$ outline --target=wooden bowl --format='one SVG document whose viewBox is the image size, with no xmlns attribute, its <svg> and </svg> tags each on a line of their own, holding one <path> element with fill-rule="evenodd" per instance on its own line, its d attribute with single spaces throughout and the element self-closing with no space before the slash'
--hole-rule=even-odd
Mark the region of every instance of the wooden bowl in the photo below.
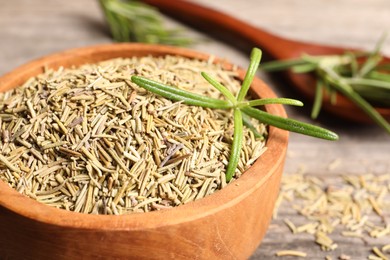
<svg viewBox="0 0 390 260">
<path fill-rule="evenodd" d="M 19 193 L 0 180 L 0 256 L 13 259 L 93 259 L 97 258 L 110 259 L 155 259 L 159 258 L 186 259 L 243 259 L 249 257 L 260 243 L 268 227 L 278 192 L 287 148 L 288 132 L 269 126 L 268 150 L 239 179 L 221 190 L 205 198 L 168 210 L 117 216 L 81 214 L 58 209 L 42 204 Z M 185 49 L 162 46 L 137 44 L 112 44 L 83 48 L 67 51 L 42 58 L 22 66 L 0 78 L 0 91 L 5 91 L 20 85 L 29 78 L 43 72 L 44 67 L 54 68 L 93 63 L 112 58 L 152 55 L 159 56 L 168 54 L 206 60 L 209 55 Z M 256 77 L 251 87 L 255 94 L 262 97 L 276 97 L 271 89 Z M 286 116 L 282 105 L 268 105 L 265 109 L 275 115 Z M 228 67 L 232 65 L 217 58 L 217 61 Z M 244 77 L 244 70 L 239 70 L 240 78 Z"/>
</svg>

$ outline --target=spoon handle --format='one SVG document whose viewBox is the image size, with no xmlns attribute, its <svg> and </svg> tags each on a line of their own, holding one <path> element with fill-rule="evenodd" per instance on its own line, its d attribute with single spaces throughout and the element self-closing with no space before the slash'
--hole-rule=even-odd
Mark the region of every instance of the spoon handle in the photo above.
<svg viewBox="0 0 390 260">
<path fill-rule="evenodd" d="M 273 58 L 278 59 L 285 59 L 299 57 L 302 53 L 315 54 L 328 54 L 332 51 L 338 53 L 342 50 L 334 47 L 323 46 L 286 39 L 272 34 L 224 13 L 189 1 L 177 0 L 172 1 L 162 0 L 144 0 L 143 2 L 156 7 L 162 12 L 184 23 L 194 27 L 203 29 L 203 31 L 208 32 L 228 33 L 232 40 L 242 43 L 242 39 L 248 44 L 260 47 L 264 52 Z"/>
</svg>

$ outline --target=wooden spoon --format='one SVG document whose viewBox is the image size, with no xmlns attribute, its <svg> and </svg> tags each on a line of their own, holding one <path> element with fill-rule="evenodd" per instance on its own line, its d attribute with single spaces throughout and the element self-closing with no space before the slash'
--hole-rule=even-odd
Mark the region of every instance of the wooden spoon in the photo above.
<svg viewBox="0 0 390 260">
<path fill-rule="evenodd" d="M 145 3 L 155 6 L 162 12 L 182 22 L 207 32 L 212 31 L 214 35 L 228 34 L 230 39 L 234 39 L 236 44 L 243 44 L 260 47 L 265 53 L 275 59 L 290 59 L 299 57 L 304 53 L 314 55 L 318 55 L 341 54 L 350 49 L 315 44 L 296 41 L 282 38 L 274 35 L 221 12 L 191 2 L 180 0 L 171 1 L 163 0 L 144 0 Z M 363 123 L 372 123 L 373 121 L 357 106 L 342 95 L 337 95 L 337 104 L 333 105 L 330 102 L 330 96 L 324 95 L 323 103 L 322 107 L 327 111 L 341 118 L 347 119 L 351 121 Z M 307 98 L 314 101 L 315 87 L 315 78 L 309 74 L 296 74 L 289 71 L 285 73 L 288 82 L 299 91 Z M 375 108 L 379 113 L 388 120 L 390 120 L 390 108 Z M 390 59 L 386 58 L 387 62 Z"/>
</svg>

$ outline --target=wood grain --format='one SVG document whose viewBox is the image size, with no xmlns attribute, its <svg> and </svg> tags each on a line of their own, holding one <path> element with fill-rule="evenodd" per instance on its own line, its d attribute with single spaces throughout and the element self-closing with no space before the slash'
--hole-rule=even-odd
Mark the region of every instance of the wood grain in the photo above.
<svg viewBox="0 0 390 260">
<path fill-rule="evenodd" d="M 390 9 L 388 0 L 314 0 L 310 1 L 296 0 L 279 0 L 269 1 L 247 0 L 243 1 L 229 0 L 192 0 L 197 3 L 212 7 L 227 13 L 255 26 L 265 29 L 279 36 L 301 41 L 309 41 L 314 43 L 368 49 L 372 49 L 382 33 L 390 30 Z M 0 10 L 0 31 L 2 38 L 0 42 L 0 75 L 34 58 L 65 49 L 101 43 L 111 42 L 96 0 L 65 1 L 59 0 L 15 0 L 2 2 Z M 341 138 L 339 142 L 328 142 L 294 134 L 290 135 L 289 148 L 285 168 L 285 174 L 295 173 L 300 167 L 305 166 L 307 174 L 328 179 L 343 174 L 390 174 L 390 136 L 376 126 L 364 126 L 337 120 L 327 114 L 321 113 L 319 121 L 314 122 L 309 118 L 310 100 L 305 100 L 306 109 L 285 107 L 290 117 L 327 127 L 337 132 Z M 308 259 L 323 259 L 326 254 L 336 259 L 343 253 L 355 259 L 366 259 L 373 245 L 382 246 L 383 242 L 371 241 L 367 244 L 354 240 L 347 240 L 336 233 L 332 238 L 337 240 L 339 246 L 334 252 L 322 252 L 315 244 L 311 236 L 297 236 L 290 233 L 283 222 L 284 217 L 296 220 L 299 216 L 286 207 L 282 207 L 279 213 L 279 218 L 273 221 L 261 245 L 251 259 L 281 259 L 274 255 L 279 250 L 288 248 L 308 252 Z M 231 43 L 240 39 L 234 39 L 224 42 L 214 40 L 188 28 L 188 36 L 202 40 L 194 48 L 229 60 L 243 67 L 248 65 L 248 53 L 232 47 Z M 268 83 L 281 96 L 302 98 L 299 94 L 289 89 L 285 82 L 269 77 L 264 73 L 257 74 Z M 388 39 L 384 47 L 384 52 L 390 56 L 390 44 Z M 341 163 L 335 168 L 330 170 L 328 165 L 337 160 Z M 387 209 L 385 218 L 389 219 L 390 210 Z M 390 238 L 386 236 L 387 244 Z M 168 21 L 170 25 L 175 23 Z"/>
</svg>

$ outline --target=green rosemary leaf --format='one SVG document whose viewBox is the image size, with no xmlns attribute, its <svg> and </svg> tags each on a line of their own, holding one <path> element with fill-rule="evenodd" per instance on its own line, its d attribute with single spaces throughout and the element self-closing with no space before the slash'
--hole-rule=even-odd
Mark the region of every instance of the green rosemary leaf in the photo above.
<svg viewBox="0 0 390 260">
<path fill-rule="evenodd" d="M 259 66 L 262 55 L 262 51 L 261 50 L 257 48 L 253 48 L 251 54 L 250 59 L 250 63 L 245 76 L 240 90 L 237 97 L 237 101 L 243 101 L 247 93 L 254 78 L 256 73 Z"/>
<path fill-rule="evenodd" d="M 382 73 L 377 71 L 374 71 L 370 72 L 367 76 L 367 78 L 375 80 L 383 81 L 388 82 L 390 82 L 390 74 L 386 73 Z"/>
<path fill-rule="evenodd" d="M 232 93 L 224 86 L 221 84 L 216 80 L 206 73 L 205 72 L 201 72 L 201 75 L 213 86 L 225 96 L 227 100 L 229 100 L 232 104 L 236 104 L 237 103 L 236 99 Z"/>
<path fill-rule="evenodd" d="M 292 71 L 295 73 L 306 73 L 314 71 L 316 69 L 317 65 L 312 63 L 306 63 L 308 64 L 304 64 L 296 65 L 292 67 Z"/>
<path fill-rule="evenodd" d="M 345 55 L 349 57 L 351 62 L 351 63 L 349 67 L 350 71 L 350 75 L 353 77 L 354 77 L 358 74 L 359 68 L 359 67 L 357 59 L 356 54 L 352 52 L 346 52 L 346 54 Z"/>
<path fill-rule="evenodd" d="M 240 107 L 245 106 L 249 106 L 253 107 L 256 106 L 260 106 L 270 104 L 281 104 L 286 105 L 301 106 L 305 105 L 300 101 L 295 99 L 285 98 L 262 98 L 264 99 L 259 99 L 247 101 L 244 101 L 240 104 L 237 105 Z"/>
<path fill-rule="evenodd" d="M 139 86 L 148 90 L 154 93 L 175 101 L 182 101 L 187 104 L 192 105 L 217 109 L 228 109 L 234 106 L 228 101 L 216 99 L 200 95 L 183 90 L 170 86 L 139 76 L 132 76 L 130 80 Z"/>
<path fill-rule="evenodd" d="M 388 90 L 378 89 L 375 91 L 371 91 L 373 90 L 364 86 L 355 85 L 354 87 L 353 85 L 354 90 L 363 98 L 375 105 L 377 106 L 384 107 L 390 107 L 390 93 Z"/>
<path fill-rule="evenodd" d="M 258 131 L 253 124 L 252 125 L 251 118 L 249 116 L 244 113 L 242 113 L 243 123 L 246 127 L 248 127 L 250 131 L 254 134 L 255 138 L 265 139 L 264 138 L 264 136 L 258 132 Z"/>
<path fill-rule="evenodd" d="M 380 88 L 383 89 L 390 90 L 390 81 L 379 80 L 360 78 L 343 78 L 343 81 L 349 84 L 353 87 L 353 85 L 360 85 L 370 87 Z"/>
<path fill-rule="evenodd" d="M 320 79 L 318 79 L 316 83 L 316 89 L 314 101 L 311 113 L 311 118 L 315 119 L 316 118 L 318 117 L 322 104 L 322 100 L 324 88 L 323 86 L 324 84 L 322 80 Z"/>
<path fill-rule="evenodd" d="M 241 108 L 241 111 L 249 116 L 254 118 L 266 124 L 271 125 L 286 130 L 307 135 L 328 140 L 338 140 L 338 135 L 335 133 L 326 129 L 299 121 L 293 119 L 285 118 L 278 116 L 272 115 L 264 111 L 249 107 Z"/>
<path fill-rule="evenodd" d="M 379 125 L 383 128 L 390 134 L 390 125 L 370 104 L 357 93 L 353 90 L 351 86 L 345 82 L 335 72 L 328 68 L 322 68 L 322 72 L 324 79 L 328 81 L 331 85 L 348 98 L 358 106 L 371 118 Z"/>
<path fill-rule="evenodd" d="M 291 60 L 273 61 L 262 63 L 259 67 L 259 69 L 265 71 L 270 72 L 283 70 L 288 69 L 294 66 L 307 64 L 305 63 L 307 62 L 301 59 L 289 59 Z"/>
<path fill-rule="evenodd" d="M 162 16 L 158 10 L 151 6 L 134 0 L 120 1 L 122 0 L 99 0 L 102 9 L 114 40 L 120 42 L 136 42 L 155 43 L 175 45 L 183 46 L 187 46 L 193 43 L 189 38 L 181 36 L 181 30 L 170 30 L 165 28 Z"/>
<path fill-rule="evenodd" d="M 365 76 L 375 68 L 379 63 L 382 59 L 382 56 L 378 55 L 373 56 L 369 56 L 361 68 L 358 72 L 356 76 L 356 77 L 360 77 L 360 78 Z"/>
<path fill-rule="evenodd" d="M 241 151 L 243 136 L 243 123 L 242 114 L 240 110 L 236 108 L 235 110 L 234 108 L 234 129 L 233 140 L 231 149 L 230 154 L 229 161 L 226 172 L 226 181 L 229 182 L 232 178 L 233 177 L 239 161 Z"/>
<path fill-rule="evenodd" d="M 373 52 L 370 53 L 365 62 L 361 67 L 357 74 L 357 77 L 363 77 L 374 69 L 379 63 L 382 59 L 382 56 L 380 55 L 380 51 L 385 40 L 386 36 L 386 34 L 384 34 L 380 39 L 376 45 L 376 46 Z"/>
<path fill-rule="evenodd" d="M 330 100 L 330 102 L 332 105 L 336 105 L 337 103 L 337 93 L 336 89 L 331 86 L 328 82 L 329 81 L 324 80 L 319 74 L 318 79 L 322 81 L 324 87 L 325 93 L 329 96 Z"/>
<path fill-rule="evenodd" d="M 106 0 L 100 0 L 101 5 L 103 10 L 113 38 L 117 41 L 130 41 L 130 36 L 129 27 L 125 24 L 127 23 L 125 18 L 121 16 L 115 15 L 115 14 L 110 8 L 110 4 L 111 3 Z"/>
</svg>

